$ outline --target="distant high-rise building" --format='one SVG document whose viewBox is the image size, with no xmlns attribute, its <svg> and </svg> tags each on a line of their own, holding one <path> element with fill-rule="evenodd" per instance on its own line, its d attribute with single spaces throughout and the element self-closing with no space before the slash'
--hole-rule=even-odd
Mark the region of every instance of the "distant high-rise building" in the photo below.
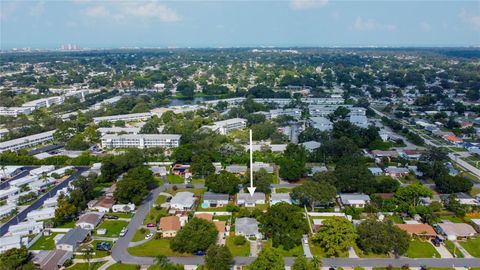
<svg viewBox="0 0 480 270">
<path fill-rule="evenodd" d="M 75 44 L 70 44 L 70 43 L 68 44 L 62 44 L 61 46 L 61 50 L 68 51 L 74 51 L 79 50 L 81 49 L 79 45 Z"/>
</svg>

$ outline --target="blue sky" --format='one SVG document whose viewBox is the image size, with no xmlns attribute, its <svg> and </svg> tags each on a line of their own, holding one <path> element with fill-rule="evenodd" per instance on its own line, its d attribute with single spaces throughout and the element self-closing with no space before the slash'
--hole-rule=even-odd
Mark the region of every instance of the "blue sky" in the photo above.
<svg viewBox="0 0 480 270">
<path fill-rule="evenodd" d="M 0 47 L 4 49 L 13 47 L 56 48 L 65 43 L 74 43 L 84 47 L 215 47 L 258 46 L 470 46 L 480 46 L 480 1 L 398 1 L 386 0 L 380 1 L 290 0 L 236 1 L 232 0 L 204 1 L 197 0 L 145 1 L 122 1 L 118 0 L 102 1 L 81 0 L 11 1 L 0 0 Z"/>
</svg>

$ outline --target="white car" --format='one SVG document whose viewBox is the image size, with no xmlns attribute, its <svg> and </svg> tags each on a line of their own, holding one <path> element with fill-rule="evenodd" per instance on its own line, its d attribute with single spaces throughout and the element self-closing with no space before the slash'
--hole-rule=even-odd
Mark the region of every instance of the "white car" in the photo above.
<svg viewBox="0 0 480 270">
<path fill-rule="evenodd" d="M 145 236 L 145 240 L 148 240 L 152 238 L 154 234 L 152 233 L 150 233 Z"/>
<path fill-rule="evenodd" d="M 128 230 L 127 228 L 123 228 L 120 233 L 119 236 L 122 237 L 123 237 L 127 234 Z"/>
</svg>

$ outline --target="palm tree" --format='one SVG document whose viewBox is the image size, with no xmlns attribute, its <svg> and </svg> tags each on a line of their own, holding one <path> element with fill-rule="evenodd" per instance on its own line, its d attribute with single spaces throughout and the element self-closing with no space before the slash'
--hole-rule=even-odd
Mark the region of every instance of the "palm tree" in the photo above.
<svg viewBox="0 0 480 270">
<path fill-rule="evenodd" d="M 158 266 L 163 267 L 169 263 L 169 262 L 168 258 L 164 255 L 160 255 L 156 256 L 154 260 L 154 264 Z"/>
<path fill-rule="evenodd" d="M 321 256 L 314 255 L 311 261 L 311 262 L 315 269 L 319 269 L 322 265 L 322 261 L 320 257 Z"/>
</svg>

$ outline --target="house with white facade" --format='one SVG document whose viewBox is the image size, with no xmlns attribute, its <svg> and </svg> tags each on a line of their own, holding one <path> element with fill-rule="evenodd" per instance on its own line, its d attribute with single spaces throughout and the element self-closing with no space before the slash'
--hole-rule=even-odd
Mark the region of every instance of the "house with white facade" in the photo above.
<svg viewBox="0 0 480 270">
<path fill-rule="evenodd" d="M 51 207 L 47 208 L 43 208 L 29 212 L 27 215 L 27 220 L 29 220 L 38 221 L 51 219 L 55 217 L 55 208 Z"/>
<path fill-rule="evenodd" d="M 272 193 L 270 196 L 270 205 L 274 205 L 278 203 L 284 202 L 290 204 L 292 204 L 292 201 L 289 193 Z"/>
<path fill-rule="evenodd" d="M 135 135 L 129 134 L 118 135 L 114 134 L 108 134 L 101 137 L 101 143 L 103 148 L 141 148 L 139 149 L 155 147 L 166 148 L 174 148 L 180 146 L 180 141 L 181 135 L 173 134 L 139 134 Z"/>
<path fill-rule="evenodd" d="M 370 203 L 370 198 L 368 195 L 361 193 L 343 193 L 338 195 L 339 203 L 344 207 L 348 206 L 358 208 L 363 208 L 367 205 L 366 204 Z"/>
<path fill-rule="evenodd" d="M 246 128 L 247 120 L 242 118 L 233 118 L 231 119 L 214 122 L 213 125 L 208 126 L 204 126 L 223 135 L 227 134 L 229 131 L 233 130 Z"/>
<path fill-rule="evenodd" d="M 262 205 L 267 203 L 265 202 L 266 198 L 264 193 L 260 192 L 256 192 L 252 195 L 249 194 L 251 193 L 238 193 L 237 196 L 237 205 L 240 206 L 250 207 L 254 207 L 258 204 Z"/>
<path fill-rule="evenodd" d="M 74 251 L 78 248 L 80 244 L 84 242 L 87 237 L 90 233 L 90 230 L 87 230 L 77 227 L 68 231 L 56 244 L 56 248 L 62 250 L 69 251 L 73 252 Z"/>
<path fill-rule="evenodd" d="M 33 234 L 37 234 L 41 232 L 43 230 L 44 226 L 43 222 L 29 221 L 24 221 L 26 222 L 17 223 L 19 224 L 9 226 L 8 232 L 12 235 L 16 235 L 25 236 Z"/>
<path fill-rule="evenodd" d="M 22 105 L 22 107 L 30 107 L 36 109 L 42 108 L 45 107 L 49 108 L 50 107 L 53 105 L 58 104 L 62 104 L 64 101 L 64 96 L 52 96 L 54 97 L 50 97 L 38 99 L 30 101 L 27 102 Z"/>
<path fill-rule="evenodd" d="M 145 121 L 152 117 L 153 114 L 149 112 L 145 113 L 136 113 L 130 114 L 116 115 L 100 117 L 94 117 L 93 120 L 95 124 L 97 124 L 104 121 L 108 122 L 123 121 L 127 122 L 134 121 Z"/>
<path fill-rule="evenodd" d="M 32 112 L 32 108 L 30 107 L 0 107 L 0 115 L 3 116 L 8 116 L 17 117 L 21 114 L 28 115 Z"/>
<path fill-rule="evenodd" d="M 77 228 L 78 227 L 88 230 L 94 230 L 97 225 L 101 222 L 105 214 L 106 213 L 100 212 L 87 212 L 79 217 L 78 221 L 75 223 Z"/>
<path fill-rule="evenodd" d="M 312 127 L 321 131 L 328 131 L 333 129 L 333 123 L 328 119 L 322 116 L 317 116 L 319 117 L 310 117 L 309 122 L 311 127 Z"/>
<path fill-rule="evenodd" d="M 179 192 L 171 199 L 170 203 L 170 207 L 173 209 L 178 210 L 191 210 L 196 200 L 193 193 L 191 192 Z"/>
<path fill-rule="evenodd" d="M 10 249 L 17 248 L 21 248 L 22 246 L 22 240 L 20 235 L 14 235 L 12 236 L 5 236 L 0 238 L 0 253 L 2 253 Z"/>
</svg>

